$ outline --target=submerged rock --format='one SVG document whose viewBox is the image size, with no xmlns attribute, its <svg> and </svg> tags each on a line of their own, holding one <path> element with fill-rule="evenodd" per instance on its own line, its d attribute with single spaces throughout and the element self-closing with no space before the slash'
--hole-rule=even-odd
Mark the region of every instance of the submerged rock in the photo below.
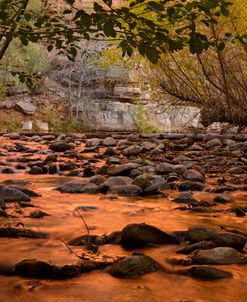
<svg viewBox="0 0 247 302">
<path fill-rule="evenodd" d="M 136 196 L 140 195 L 141 191 L 141 188 L 135 185 L 128 184 L 130 185 L 116 185 L 111 187 L 107 192 L 111 194 L 116 194 L 124 196 Z"/>
<path fill-rule="evenodd" d="M 196 250 L 200 249 L 204 250 L 209 249 L 216 247 L 215 243 L 211 241 L 203 241 L 193 244 L 190 245 L 176 251 L 176 253 L 183 254 L 189 254 Z"/>
<path fill-rule="evenodd" d="M 197 204 L 197 201 L 193 196 L 191 192 L 183 192 L 181 193 L 174 199 L 171 201 L 178 203 L 196 204 Z"/>
<path fill-rule="evenodd" d="M 56 152 L 64 152 L 73 148 L 72 147 L 69 143 L 62 141 L 58 141 L 60 142 L 56 142 L 50 145 L 50 149 Z"/>
<path fill-rule="evenodd" d="M 219 247 L 230 247 L 234 248 L 238 250 L 242 250 L 244 247 L 246 243 L 246 237 L 245 237 L 241 235 L 227 232 L 217 233 L 212 230 L 202 227 L 197 227 L 197 226 L 189 229 L 187 233 L 187 239 L 188 239 L 190 243 L 197 243 L 203 241 L 210 241 L 214 242 L 215 245 Z"/>
<path fill-rule="evenodd" d="M 50 215 L 40 210 L 34 210 L 36 211 L 31 212 L 29 216 L 27 217 L 32 218 L 42 218 L 46 216 L 48 216 Z"/>
<path fill-rule="evenodd" d="M 19 237 L 38 239 L 43 239 L 47 238 L 47 234 L 39 232 L 35 232 L 29 229 L 23 229 L 11 227 L 0 227 L 0 239 L 1 237 L 14 238 L 21 238 Z"/>
<path fill-rule="evenodd" d="M 85 246 L 89 244 L 102 245 L 103 243 L 103 238 L 101 236 L 95 235 L 82 235 L 75 238 L 74 238 L 68 242 L 68 245 L 75 246 L 81 246 L 79 245 Z"/>
<path fill-rule="evenodd" d="M 180 272 L 183 274 L 188 275 L 194 278 L 205 280 L 214 280 L 228 278 L 232 277 L 232 273 L 222 270 L 219 269 L 212 266 L 193 266 L 187 270 L 183 271 Z"/>
<path fill-rule="evenodd" d="M 139 167 L 139 165 L 135 163 L 127 163 L 127 164 L 111 166 L 108 169 L 108 174 L 111 176 L 128 176 L 131 171 L 131 170 L 135 169 Z"/>
<path fill-rule="evenodd" d="M 34 259 L 30 259 L 32 260 L 24 260 L 16 264 L 15 269 L 15 273 L 20 276 L 26 277 L 37 278 L 53 278 L 55 274 L 55 266 L 43 261 L 41 261 Z"/>
<path fill-rule="evenodd" d="M 112 265 L 108 270 L 108 271 L 112 276 L 120 278 L 134 278 L 139 276 L 145 274 L 157 271 L 158 267 L 154 260 L 148 256 L 142 255 L 132 255 L 121 260 Z"/>
<path fill-rule="evenodd" d="M 128 225 L 122 230 L 121 235 L 121 242 L 123 246 L 129 249 L 139 248 L 144 247 L 147 245 L 153 245 L 174 244 L 178 244 L 179 242 L 175 235 L 169 234 L 151 225 L 150 225 L 143 223 L 141 224 L 130 224 Z"/>
<path fill-rule="evenodd" d="M 132 180 L 131 179 L 131 178 L 123 176 L 112 176 L 114 177 L 110 177 L 101 185 L 101 189 L 104 193 L 105 192 L 110 188 L 114 186 L 125 185 L 130 185 Z"/>
<path fill-rule="evenodd" d="M 219 247 L 208 250 L 203 250 L 195 251 L 192 255 L 191 257 L 192 263 L 197 264 L 214 264 L 218 265 L 239 264 L 247 264 L 247 257 L 241 254 L 241 253 L 234 249 L 230 247 Z"/>
<path fill-rule="evenodd" d="M 65 193 L 82 193 L 83 189 L 83 188 L 85 184 L 86 183 L 82 182 L 76 181 L 78 182 L 70 182 L 66 183 L 61 187 L 57 188 L 60 192 Z"/>
<path fill-rule="evenodd" d="M 183 175 L 184 179 L 194 181 L 204 182 L 205 180 L 204 176 L 198 171 L 194 169 L 190 169 L 186 171 Z"/>
<path fill-rule="evenodd" d="M 11 187 L 2 186 L 1 188 L 0 186 L 0 198 L 4 200 L 6 202 L 14 202 L 25 201 L 29 201 L 31 200 L 29 196 L 25 194 L 21 191 Z"/>
<path fill-rule="evenodd" d="M 200 182 L 193 181 L 187 180 L 185 181 L 184 181 L 178 185 L 179 192 L 180 191 L 190 191 L 188 190 L 195 191 L 202 191 L 204 188 L 204 184 L 203 184 Z"/>
<path fill-rule="evenodd" d="M 78 276 L 83 273 L 88 272 L 93 270 L 102 269 L 112 264 L 111 262 L 104 262 L 88 260 L 82 260 L 75 264 L 71 264 L 60 266 L 52 265 L 46 262 L 34 259 L 28 259 L 20 262 L 16 264 L 13 274 L 25 277 L 42 279 L 65 279 L 72 278 Z"/>
</svg>

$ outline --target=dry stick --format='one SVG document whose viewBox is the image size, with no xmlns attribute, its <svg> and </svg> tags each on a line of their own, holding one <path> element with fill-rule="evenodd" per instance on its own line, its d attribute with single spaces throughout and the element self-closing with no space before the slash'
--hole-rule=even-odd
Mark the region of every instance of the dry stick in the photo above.
<svg viewBox="0 0 247 302">
<path fill-rule="evenodd" d="M 76 257 L 80 259 L 80 255 L 79 257 L 69 246 L 66 242 L 59 238 L 58 238 L 64 245 L 69 251 L 70 253 L 75 255 Z"/>
<path fill-rule="evenodd" d="M 72 205 L 74 204 L 72 204 L 69 202 L 68 202 L 78 214 L 82 220 L 86 228 L 87 232 L 87 242 L 89 245 L 89 240 L 90 232 L 87 224 L 85 220 L 79 210 Z"/>
</svg>

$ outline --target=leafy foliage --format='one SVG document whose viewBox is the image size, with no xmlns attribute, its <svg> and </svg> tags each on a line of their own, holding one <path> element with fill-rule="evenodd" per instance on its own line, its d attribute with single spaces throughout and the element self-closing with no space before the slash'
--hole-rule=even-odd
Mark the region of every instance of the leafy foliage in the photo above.
<svg viewBox="0 0 247 302">
<path fill-rule="evenodd" d="M 156 64 L 163 52 L 174 52 L 182 49 L 188 45 L 192 53 L 201 53 L 215 43 L 215 40 L 207 37 L 204 33 L 205 29 L 212 24 L 217 24 L 220 16 L 227 16 L 229 13 L 229 7 L 231 3 L 225 0 L 204 0 L 200 1 L 194 0 L 179 0 L 175 1 L 169 0 L 158 0 L 154 1 L 142 0 L 135 0 L 131 2 L 126 6 L 114 8 L 111 0 L 102 0 L 102 4 L 95 2 L 92 10 L 88 10 L 75 7 L 75 1 L 71 0 L 64 1 L 69 5 L 61 14 L 51 14 L 46 9 L 37 15 L 32 15 L 26 9 L 29 0 L 20 0 L 16 1 L 2 0 L 0 4 L 0 24 L 2 31 L 0 38 L 4 38 L 11 41 L 15 38 L 21 39 L 22 44 L 26 45 L 30 42 L 36 42 L 40 40 L 46 41 L 49 51 L 55 48 L 68 55 L 72 61 L 77 54 L 77 43 L 82 39 L 107 39 L 119 41 L 119 46 L 122 50 L 123 57 L 126 55 L 131 56 L 135 48 L 152 62 Z M 246 39 L 245 35 L 240 38 Z"/>
</svg>

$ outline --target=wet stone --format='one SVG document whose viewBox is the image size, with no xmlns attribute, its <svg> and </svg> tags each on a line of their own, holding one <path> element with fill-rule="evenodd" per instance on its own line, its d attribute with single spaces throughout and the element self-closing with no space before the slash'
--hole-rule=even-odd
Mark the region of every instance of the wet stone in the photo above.
<svg viewBox="0 0 247 302">
<path fill-rule="evenodd" d="M 143 149 L 144 148 L 138 145 L 131 145 L 131 146 L 126 148 L 123 152 L 123 154 L 127 157 L 139 155 L 141 152 L 142 154 Z"/>
<path fill-rule="evenodd" d="M 205 250 L 206 249 L 210 249 L 216 247 L 215 243 L 214 243 L 211 241 L 200 241 L 200 242 L 193 244 L 187 246 L 183 248 L 176 251 L 176 253 L 181 254 L 189 254 L 196 250 L 201 249 Z"/>
<path fill-rule="evenodd" d="M 214 202 L 219 203 L 227 203 L 231 201 L 231 198 L 230 197 L 223 194 L 219 194 L 215 196 L 213 200 Z"/>
<path fill-rule="evenodd" d="M 246 237 L 242 236 L 242 235 L 226 232 L 217 233 L 212 230 L 206 228 L 200 227 L 193 227 L 188 230 L 187 235 L 187 239 L 188 239 L 190 243 L 197 243 L 201 241 L 210 241 L 214 242 L 216 246 L 221 247 L 230 247 L 234 248 L 238 250 L 242 250 L 244 247 L 246 243 Z"/>
<path fill-rule="evenodd" d="M 36 175 L 40 174 L 44 174 L 44 172 L 43 168 L 36 166 L 34 166 L 30 169 L 29 174 Z"/>
<path fill-rule="evenodd" d="M 37 278 L 53 278 L 55 274 L 55 266 L 43 261 L 39 261 L 35 259 L 31 259 L 33 260 L 24 260 L 16 264 L 15 269 L 15 273 L 20 276 L 26 277 Z"/>
<path fill-rule="evenodd" d="M 14 202 L 25 201 L 29 201 L 31 200 L 29 196 L 25 194 L 21 191 L 14 188 L 9 187 L 5 186 L 1 186 L 3 187 L 0 187 L 0 198 L 4 200 L 6 202 Z"/>
<path fill-rule="evenodd" d="M 177 238 L 173 234 L 169 234 L 151 225 L 150 225 L 144 223 L 140 224 L 130 224 L 128 225 L 122 230 L 121 235 L 121 242 L 124 247 L 129 249 L 138 248 L 144 247 L 148 245 L 158 245 L 173 244 L 177 244 L 179 243 Z"/>
<path fill-rule="evenodd" d="M 71 145 L 68 144 L 70 143 L 64 142 L 60 141 L 62 142 L 56 142 L 50 145 L 50 149 L 56 152 L 62 152 L 72 149 Z"/>
<path fill-rule="evenodd" d="M 107 193 L 120 195 L 123 196 L 136 196 L 140 195 L 141 191 L 141 188 L 135 185 L 129 184 L 127 185 L 117 185 L 110 187 L 110 188 L 107 192 Z"/>
<path fill-rule="evenodd" d="M 46 216 L 48 216 L 50 215 L 40 210 L 36 210 L 32 212 L 31 212 L 29 216 L 27 217 L 32 218 L 37 218 L 35 219 L 39 218 L 42 218 Z"/>
<path fill-rule="evenodd" d="M 192 263 L 197 264 L 214 264 L 218 265 L 239 264 L 247 264 L 247 257 L 242 254 L 236 250 L 230 247 L 218 247 L 212 249 L 195 251 L 193 255 L 191 256 L 192 262 Z"/>
<path fill-rule="evenodd" d="M 35 232 L 31 230 L 27 229 L 23 229 L 11 227 L 0 227 L 0 237 L 13 238 L 18 238 L 22 237 L 25 238 L 42 239 L 47 238 L 47 234 L 39 232 Z"/>
<path fill-rule="evenodd" d="M 215 280 L 228 278 L 232 277 L 232 273 L 228 272 L 224 270 L 219 269 L 212 266 L 192 266 L 192 267 L 185 271 L 184 272 L 185 275 L 188 275 L 194 278 L 204 280 Z"/>
<path fill-rule="evenodd" d="M 197 201 L 193 196 L 191 192 L 183 192 L 181 193 L 174 199 L 171 201 L 178 203 L 196 204 L 197 204 Z"/>
<path fill-rule="evenodd" d="M 184 179 L 194 181 L 204 182 L 205 180 L 204 176 L 198 171 L 194 169 L 190 169 L 186 171 L 183 175 Z"/>
<path fill-rule="evenodd" d="M 153 259 L 147 256 L 143 255 L 132 255 L 121 260 L 112 265 L 108 270 L 108 271 L 112 276 L 120 278 L 135 278 L 142 275 L 153 272 L 157 271 L 158 268 L 157 265 Z"/>
<path fill-rule="evenodd" d="M 201 184 L 203 183 L 187 180 L 185 181 L 184 181 L 178 185 L 179 192 L 180 191 L 202 191 L 204 188 L 204 184 Z"/>
</svg>

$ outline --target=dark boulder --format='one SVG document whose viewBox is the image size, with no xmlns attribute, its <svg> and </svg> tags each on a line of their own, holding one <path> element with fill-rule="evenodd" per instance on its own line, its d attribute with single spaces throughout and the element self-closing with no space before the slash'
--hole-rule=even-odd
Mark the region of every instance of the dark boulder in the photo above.
<svg viewBox="0 0 247 302">
<path fill-rule="evenodd" d="M 25 201 L 29 201 L 31 200 L 29 196 L 25 194 L 21 191 L 11 187 L 3 186 L 1 187 L 0 188 L 0 198 L 4 200 L 6 202 L 14 202 Z"/>
<path fill-rule="evenodd" d="M 143 223 L 141 224 L 129 224 L 122 230 L 121 235 L 121 242 L 123 246 L 129 249 L 140 248 L 144 247 L 148 245 L 153 245 L 174 244 L 178 244 L 179 242 L 177 238 L 173 235 L 165 232 L 151 225 L 150 225 Z"/>
<path fill-rule="evenodd" d="M 121 260 L 112 265 L 108 270 L 108 271 L 112 276 L 120 278 L 133 278 L 149 273 L 157 271 L 158 267 L 154 260 L 148 256 L 142 255 L 132 255 Z"/>
</svg>

